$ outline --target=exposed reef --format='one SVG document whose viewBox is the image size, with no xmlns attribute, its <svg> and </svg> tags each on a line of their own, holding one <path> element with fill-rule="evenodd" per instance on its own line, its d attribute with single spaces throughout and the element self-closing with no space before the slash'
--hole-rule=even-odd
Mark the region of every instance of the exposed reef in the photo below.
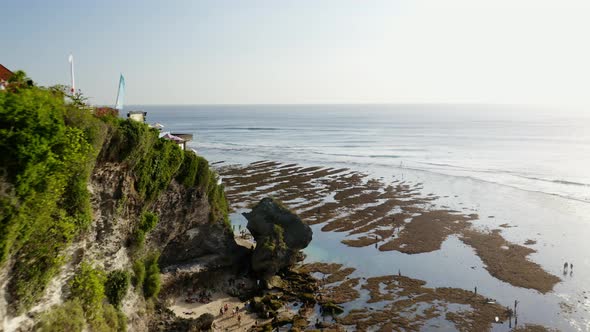
<svg viewBox="0 0 590 332">
<path fill-rule="evenodd" d="M 486 263 L 486 267 L 494 277 L 518 287 L 531 288 L 543 293 L 550 291 L 560 279 L 546 271 L 527 257 L 536 250 L 510 243 L 503 238 L 500 232 L 486 232 L 476 227 L 478 216 L 471 211 L 456 211 L 432 205 L 437 196 L 420 194 L 421 184 L 393 179 L 390 184 L 378 179 L 372 179 L 365 174 L 345 169 L 305 167 L 294 164 L 283 164 L 271 161 L 258 161 L 245 166 L 226 166 L 219 169 L 227 186 L 227 197 L 235 208 L 245 207 L 268 195 L 275 197 L 310 224 L 322 224 L 321 230 L 347 233 L 342 243 L 352 247 L 376 246 L 381 251 L 397 251 L 408 254 L 417 254 L 439 250 L 446 238 L 454 235 L 475 249 L 478 256 Z M 503 250 L 503 245 L 515 250 Z"/>
</svg>

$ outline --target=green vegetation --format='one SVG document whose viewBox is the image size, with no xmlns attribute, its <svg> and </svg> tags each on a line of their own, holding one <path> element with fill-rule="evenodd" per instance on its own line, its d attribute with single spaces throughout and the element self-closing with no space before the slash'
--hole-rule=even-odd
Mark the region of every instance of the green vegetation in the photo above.
<svg viewBox="0 0 590 332">
<path fill-rule="evenodd" d="M 132 268 L 133 268 L 134 276 L 132 280 L 133 285 L 138 289 L 143 289 L 143 284 L 145 279 L 146 271 L 145 266 L 143 260 L 139 259 L 139 260 L 134 261 Z"/>
<path fill-rule="evenodd" d="M 61 332 L 65 331 L 72 332 L 80 332 L 89 330 L 95 332 L 127 332 L 127 319 L 123 313 L 117 310 L 111 305 L 103 302 L 100 320 L 89 321 L 85 317 L 82 305 L 78 300 L 74 299 L 66 302 L 62 305 L 56 306 L 41 315 L 34 331 L 47 332 Z"/>
<path fill-rule="evenodd" d="M 0 194 L 0 268 L 9 262 L 19 262 L 8 267 L 11 274 L 8 290 L 13 304 L 10 309 L 19 314 L 34 304 L 45 290 L 48 283 L 70 257 L 63 257 L 63 250 L 88 229 L 92 221 L 90 194 L 87 189 L 91 173 L 96 163 L 117 162 L 126 167 L 134 178 L 134 188 L 139 200 L 147 207 L 168 187 L 173 178 L 188 189 L 197 190 L 207 195 L 211 207 L 210 222 L 228 221 L 228 205 L 222 186 L 217 184 L 217 175 L 210 168 L 206 160 L 190 151 L 183 151 L 173 142 L 158 138 L 158 131 L 138 122 L 123 120 L 111 115 L 95 117 L 81 95 L 76 95 L 68 102 L 64 102 L 63 87 L 46 88 L 37 86 L 20 70 L 11 79 L 11 85 L 0 93 Z M 134 265 L 134 282 L 141 285 L 148 297 L 156 297 L 159 290 L 159 281 L 154 272 L 158 270 L 157 259 L 144 266 L 144 280 Z M 146 235 L 157 224 L 157 217 L 146 211 L 138 221 L 131 239 L 142 245 Z M 73 305 L 55 310 L 56 315 L 73 309 Z M 98 302 L 93 304 L 95 312 L 102 310 Z M 121 204 L 116 207 L 119 214 L 126 209 Z M 81 300 L 84 309 L 90 304 Z M 123 197 L 123 204 L 129 198 Z"/>
<path fill-rule="evenodd" d="M 112 134 L 111 143 L 104 153 L 104 158 L 109 161 L 123 162 L 129 165 L 135 178 L 135 188 L 144 201 L 151 202 L 166 188 L 182 164 L 183 158 L 183 152 L 175 142 L 158 138 L 158 131 L 150 128 L 146 125 L 135 121 L 118 120 L 112 123 Z"/>
<path fill-rule="evenodd" d="M 210 169 L 208 162 L 205 158 L 198 156 L 193 151 L 184 151 L 184 159 L 176 177 L 176 180 L 187 188 L 194 187 L 200 187 L 205 189 L 208 196 L 208 201 L 211 208 L 209 219 L 212 223 L 221 219 L 229 226 L 229 221 L 228 216 L 229 206 L 225 194 L 223 185 L 218 185 L 218 177 L 216 173 Z"/>
<path fill-rule="evenodd" d="M 66 302 L 60 306 L 56 306 L 41 315 L 40 320 L 35 329 L 40 332 L 51 332 L 74 331 L 82 331 L 85 326 L 84 312 L 81 304 L 79 300 L 74 300 Z"/>
<path fill-rule="evenodd" d="M 145 241 L 145 237 L 147 233 L 154 229 L 157 224 L 159 220 L 157 215 L 153 213 L 149 212 L 144 212 L 141 216 L 140 221 L 135 230 L 132 236 L 132 247 L 138 250 L 142 248 Z"/>
<path fill-rule="evenodd" d="M 198 156 L 191 151 L 185 151 L 184 155 L 184 159 L 176 177 L 176 180 L 183 185 L 188 188 L 193 187 L 197 184 L 197 176 L 199 168 L 199 164 L 203 165 L 207 161 L 203 158 Z"/>
<path fill-rule="evenodd" d="M 282 250 L 286 250 L 287 248 L 287 246 L 284 240 L 284 230 L 280 225 L 276 224 L 273 225 L 273 230 L 276 235 L 278 247 Z"/>
<path fill-rule="evenodd" d="M 104 285 L 106 281 L 106 276 L 101 270 L 95 269 L 89 264 L 84 261 L 81 265 L 79 270 L 70 283 L 71 296 L 80 300 L 81 303 L 87 318 L 90 320 L 96 319 L 102 307 L 102 303 L 105 296 L 105 289 Z"/>
<path fill-rule="evenodd" d="M 273 252 L 277 250 L 286 250 L 287 246 L 284 240 L 284 230 L 279 224 L 273 224 L 273 231 L 276 236 L 269 236 L 264 239 L 263 246 L 266 250 Z"/>
<path fill-rule="evenodd" d="M 134 276 L 132 282 L 136 289 L 143 291 L 143 296 L 147 299 L 157 298 L 159 293 L 161 284 L 160 277 L 160 270 L 158 264 L 159 254 L 158 252 L 154 252 L 144 257 L 146 258 L 136 260 L 133 265 Z"/>
<path fill-rule="evenodd" d="M 121 313 L 112 305 L 105 302 L 108 294 L 110 301 L 112 296 L 119 297 L 117 298 L 119 305 L 126 291 L 129 277 L 124 271 L 116 271 L 111 273 L 108 278 L 102 270 L 96 269 L 86 262 L 82 262 L 78 271 L 70 283 L 70 288 L 72 301 L 78 301 L 83 311 L 83 316 L 93 331 L 124 331 L 126 324 L 126 317 Z"/>
<path fill-rule="evenodd" d="M 159 253 L 153 253 L 144 259 L 145 270 L 146 274 L 143 286 L 144 296 L 149 299 L 151 298 L 155 298 L 158 296 L 160 289 L 160 272 L 158 264 Z"/>
<path fill-rule="evenodd" d="M 0 195 L 0 264 L 4 264 L 10 256 L 14 255 L 19 263 L 14 266 L 13 277 L 9 286 L 10 293 L 17 300 L 15 307 L 18 312 L 31 305 L 45 289 L 47 283 L 58 270 L 64 258 L 59 255 L 77 234 L 88 226 L 91 218 L 89 196 L 85 186 L 88 180 L 96 158 L 97 151 L 96 146 L 102 145 L 106 129 L 105 124 L 87 112 L 81 113 L 77 108 L 64 103 L 63 94 L 31 84 L 16 84 L 7 91 L 0 93 L 0 164 L 2 165 L 0 182 L 6 189 Z"/>
<path fill-rule="evenodd" d="M 210 207 L 209 221 L 214 222 L 219 220 L 223 220 L 228 227 L 230 227 L 230 223 L 228 215 L 229 207 L 228 201 L 226 199 L 223 185 L 217 185 L 217 176 L 214 172 L 210 172 L 210 178 L 207 192 L 208 200 Z"/>
<path fill-rule="evenodd" d="M 130 275 L 127 271 L 117 270 L 110 273 L 107 277 L 105 285 L 105 294 L 109 301 L 115 308 L 119 309 L 122 301 L 126 294 L 130 283 Z"/>
</svg>

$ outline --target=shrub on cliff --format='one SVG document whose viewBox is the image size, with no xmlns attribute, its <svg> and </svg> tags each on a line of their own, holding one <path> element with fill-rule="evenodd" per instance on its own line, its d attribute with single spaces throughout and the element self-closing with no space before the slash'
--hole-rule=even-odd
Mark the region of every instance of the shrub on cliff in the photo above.
<svg viewBox="0 0 590 332">
<path fill-rule="evenodd" d="M 144 259 L 145 268 L 146 274 L 143 286 L 144 294 L 145 298 L 155 298 L 158 296 L 160 289 L 160 272 L 158 264 L 159 253 L 153 253 Z"/>
<path fill-rule="evenodd" d="M 148 202 L 154 199 L 167 187 L 178 171 L 183 161 L 183 152 L 175 142 L 158 138 L 158 131 L 136 121 L 120 120 L 111 122 L 111 136 L 110 143 L 99 158 L 104 161 L 125 163 L 130 167 L 135 179 L 135 188 L 141 198 Z"/>
<path fill-rule="evenodd" d="M 184 158 L 181 166 L 176 177 L 176 180 L 183 185 L 188 188 L 193 187 L 197 184 L 197 176 L 199 168 L 200 160 L 204 158 L 198 156 L 191 151 L 184 151 Z"/>
<path fill-rule="evenodd" d="M 58 332 L 69 331 L 73 332 L 82 331 L 85 326 L 84 312 L 81 304 L 79 300 L 75 300 L 71 301 L 68 301 L 59 306 L 56 306 L 45 312 L 41 316 L 39 322 L 35 327 L 35 330 L 41 332 Z"/>
<path fill-rule="evenodd" d="M 143 283 L 145 279 L 145 276 L 146 272 L 144 262 L 141 260 L 135 260 L 132 267 L 133 268 L 134 276 L 132 280 L 133 284 L 136 288 L 137 289 L 142 289 L 143 287 Z"/>
<path fill-rule="evenodd" d="M 142 248 L 145 241 L 146 234 L 150 232 L 157 224 L 159 220 L 158 216 L 151 212 L 144 212 L 141 216 L 140 221 L 133 233 L 131 241 L 132 247 L 134 250 L 138 250 Z"/>
<path fill-rule="evenodd" d="M 229 225 L 228 213 L 229 209 L 229 205 L 225 196 L 223 185 L 218 184 L 218 177 L 216 173 L 210 169 L 209 163 L 205 158 L 198 156 L 192 151 L 184 151 L 184 158 L 181 166 L 176 176 L 176 180 L 187 188 L 194 187 L 202 188 L 207 194 L 210 207 L 209 221 L 212 222 L 222 220 Z"/>
<path fill-rule="evenodd" d="M 117 270 L 110 273 L 107 277 L 105 285 L 105 292 L 106 296 L 111 304 L 116 308 L 120 308 L 121 303 L 127 292 L 130 282 L 130 275 L 127 271 Z"/>
<path fill-rule="evenodd" d="M 142 290 L 144 297 L 148 299 L 157 297 L 159 293 L 161 284 L 160 277 L 160 270 L 158 264 L 159 254 L 157 251 L 146 256 L 145 258 L 136 260 L 133 264 L 134 277 L 132 281 L 137 290 Z"/>
<path fill-rule="evenodd" d="M 71 297 L 80 300 L 86 316 L 90 320 L 96 319 L 101 309 L 103 300 L 105 297 L 105 288 L 104 286 L 106 279 L 105 273 L 100 270 L 94 268 L 86 262 L 82 262 L 78 271 L 70 283 Z"/>
<path fill-rule="evenodd" d="M 70 293 L 71 301 L 79 302 L 83 310 L 83 316 L 90 327 L 92 331 L 123 331 L 126 327 L 126 317 L 111 304 L 104 302 L 108 295 L 112 296 L 116 292 L 115 297 L 119 297 L 119 303 L 124 295 L 123 288 L 126 290 L 125 281 L 128 286 L 128 276 L 121 275 L 122 271 L 117 271 L 107 277 L 103 271 L 97 268 L 92 267 L 89 263 L 83 262 L 80 266 L 77 272 L 70 282 Z"/>
</svg>

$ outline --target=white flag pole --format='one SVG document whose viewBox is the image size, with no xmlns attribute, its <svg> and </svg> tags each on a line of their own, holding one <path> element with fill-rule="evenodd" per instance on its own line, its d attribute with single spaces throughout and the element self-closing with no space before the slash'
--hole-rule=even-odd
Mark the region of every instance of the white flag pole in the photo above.
<svg viewBox="0 0 590 332">
<path fill-rule="evenodd" d="M 75 91 L 75 85 L 74 66 L 74 59 L 72 54 L 70 54 L 68 59 L 70 63 L 71 77 L 71 94 L 74 95 Z"/>
</svg>

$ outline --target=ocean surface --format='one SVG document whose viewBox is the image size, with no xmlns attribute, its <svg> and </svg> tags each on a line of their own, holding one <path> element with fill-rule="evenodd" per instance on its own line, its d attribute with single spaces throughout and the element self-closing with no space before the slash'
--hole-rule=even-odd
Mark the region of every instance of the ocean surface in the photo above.
<svg viewBox="0 0 590 332">
<path fill-rule="evenodd" d="M 165 130 L 195 133 L 195 141 L 189 145 L 212 160 L 241 161 L 263 159 L 289 160 L 322 165 L 326 163 L 339 163 L 365 168 L 375 166 L 405 168 L 476 179 L 590 202 L 590 115 L 553 110 L 503 106 L 461 105 L 275 105 L 249 106 L 150 106 L 134 107 L 148 112 L 148 123 L 159 122 L 166 126 Z"/>
<path fill-rule="evenodd" d="M 249 105 L 245 106 L 134 106 L 127 109 L 147 111 L 148 123 L 162 123 L 165 131 L 194 133 L 194 141 L 188 145 L 211 162 L 223 161 L 227 164 L 241 164 L 264 159 L 313 166 L 345 167 L 367 173 L 386 182 L 391 177 L 422 184 L 424 194 L 433 193 L 439 197 L 435 204 L 481 216 L 473 225 L 483 229 L 495 229 L 506 223 L 513 227 L 502 230 L 502 235 L 511 242 L 522 244 L 529 238 L 537 241 L 529 258 L 562 279 L 550 294 L 542 294 L 533 290 L 515 287 L 492 277 L 472 248 L 465 245 L 454 236 L 449 237 L 438 251 L 414 255 L 345 246 L 340 242 L 344 234 L 320 232 L 321 225 L 314 226 L 314 240 L 306 250 L 309 260 L 339 262 L 356 268 L 359 275 L 372 276 L 396 273 L 399 269 L 406 275 L 426 281 L 430 287 L 449 286 L 472 290 L 475 285 L 481 293 L 508 305 L 519 300 L 519 321 L 537 323 L 567 331 L 590 331 L 590 163 L 590 115 L 578 112 L 506 106 L 461 105 Z M 574 274 L 562 275 L 562 267 L 565 260 L 575 265 Z M 237 213 L 231 216 L 233 223 L 245 223 L 243 217 Z M 494 324 L 493 331 L 509 331 L 507 326 Z"/>
</svg>

